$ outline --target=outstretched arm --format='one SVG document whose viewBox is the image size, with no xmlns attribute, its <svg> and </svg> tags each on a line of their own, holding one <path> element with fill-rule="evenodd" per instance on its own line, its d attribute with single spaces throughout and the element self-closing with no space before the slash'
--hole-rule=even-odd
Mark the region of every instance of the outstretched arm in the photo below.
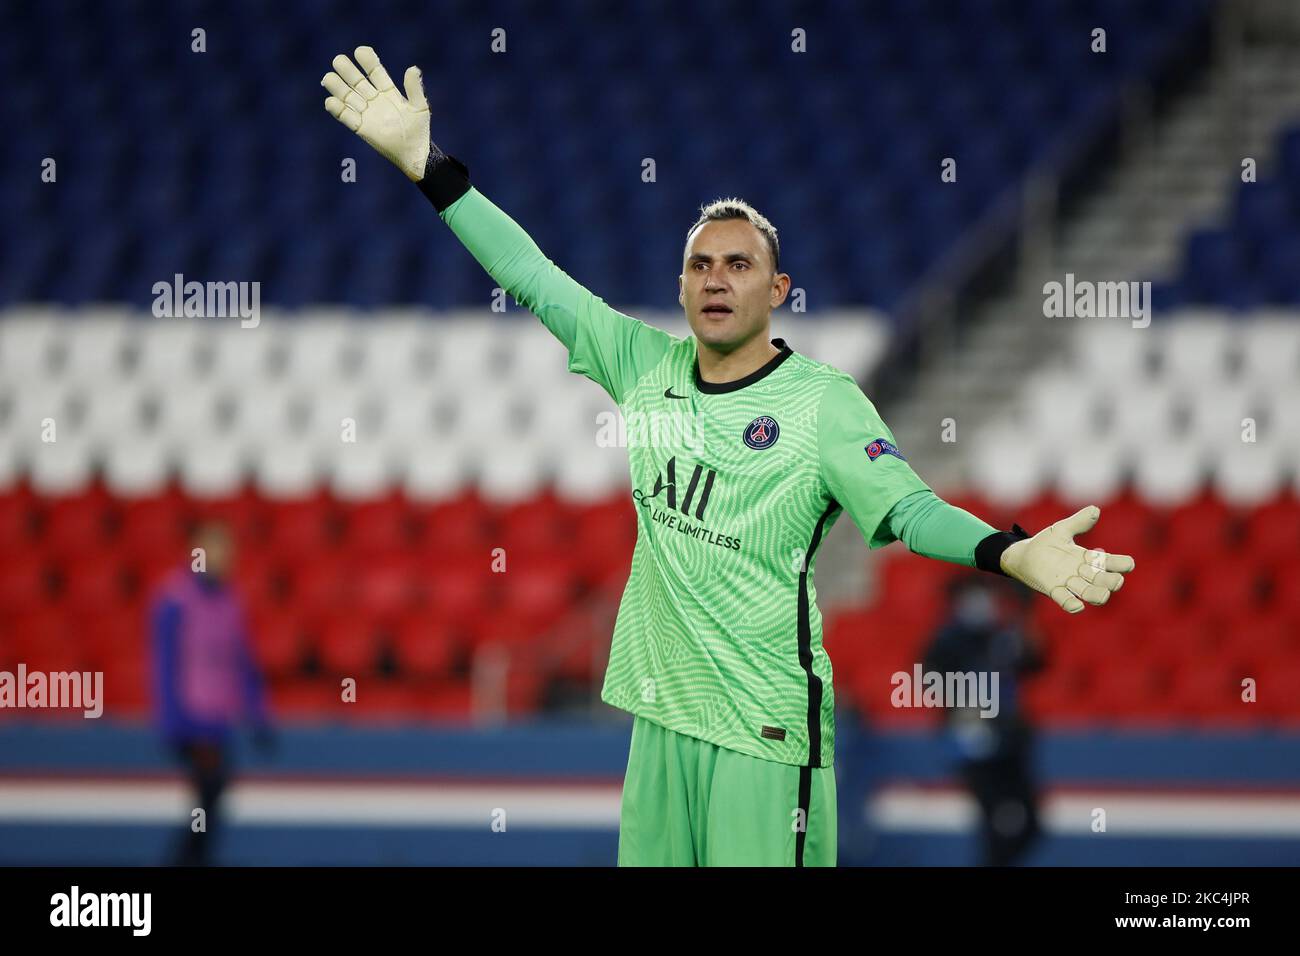
<svg viewBox="0 0 1300 956">
<path fill-rule="evenodd" d="M 498 285 L 539 318 L 570 352 L 569 369 L 595 380 L 619 403 L 640 376 L 654 367 L 674 341 L 672 336 L 615 310 L 567 275 L 543 254 L 524 229 L 470 184 L 466 165 L 441 150 L 431 139 L 429 110 L 418 67 L 410 67 L 404 75 L 405 98 L 399 93 L 372 48 L 361 46 L 354 53 L 364 73 L 346 55 L 338 55 L 321 83 L 331 95 L 324 101 L 327 111 L 396 165 L 420 188 L 447 224 Z"/>
<path fill-rule="evenodd" d="M 1132 557 L 1076 546 L 1072 537 L 1092 529 L 1101 514 L 1096 505 L 1087 507 L 1032 536 L 1015 524 L 1011 531 L 1000 531 L 968 512 L 939 498 L 908 464 L 894 442 L 894 436 L 861 390 L 846 376 L 829 384 L 822 397 L 818 429 L 823 479 L 831 496 L 849 513 L 872 549 L 901 539 L 914 553 L 1009 576 L 1048 596 L 1069 613 L 1079 613 L 1087 604 L 1102 605 L 1123 585 L 1123 575 L 1135 568 Z"/>
</svg>

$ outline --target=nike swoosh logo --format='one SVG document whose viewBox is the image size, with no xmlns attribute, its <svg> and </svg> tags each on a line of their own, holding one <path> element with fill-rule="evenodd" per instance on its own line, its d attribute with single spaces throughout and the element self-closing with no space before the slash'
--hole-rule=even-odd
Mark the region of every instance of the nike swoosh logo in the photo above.
<svg viewBox="0 0 1300 956">
<path fill-rule="evenodd" d="M 673 394 L 671 386 L 665 390 L 664 397 L 671 399 L 681 399 L 683 400 L 688 398 L 688 396 L 684 396 Z"/>
</svg>

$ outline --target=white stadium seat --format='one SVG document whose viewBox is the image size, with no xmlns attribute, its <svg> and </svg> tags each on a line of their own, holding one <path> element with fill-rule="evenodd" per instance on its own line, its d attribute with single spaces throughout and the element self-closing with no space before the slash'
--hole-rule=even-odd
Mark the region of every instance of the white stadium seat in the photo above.
<svg viewBox="0 0 1300 956">
<path fill-rule="evenodd" d="M 317 449 L 309 442 L 303 439 L 290 440 L 283 436 L 278 440 L 271 441 L 258 449 L 254 461 L 254 480 L 258 489 L 270 498 L 300 498 L 310 493 L 318 486 L 320 475 L 317 465 L 318 455 Z"/>
<path fill-rule="evenodd" d="M 393 484 L 393 471 L 386 449 L 372 444 L 361 444 L 351 445 L 340 443 L 339 449 L 332 454 L 330 464 L 330 486 L 335 495 L 346 500 L 367 500 L 382 496 Z"/>
<path fill-rule="evenodd" d="M 354 342 L 358 320 L 354 314 L 346 310 L 332 311 L 328 313 L 317 312 L 310 316 L 297 316 L 286 319 L 279 329 L 283 337 L 284 375 L 292 382 L 305 385 L 336 384 L 348 376 L 353 364 L 352 360 L 356 347 Z"/>
<path fill-rule="evenodd" d="M 67 389 L 61 380 L 47 379 L 26 384 L 13 383 L 6 385 L 6 399 L 7 411 L 4 421 L 4 427 L 11 441 L 18 447 L 26 448 L 42 443 L 45 419 L 53 420 L 55 440 L 65 433 L 71 439 L 77 430 L 73 421 Z"/>
<path fill-rule="evenodd" d="M 1152 325 L 1153 338 L 1165 379 L 1171 382 L 1187 381 L 1202 387 L 1216 387 L 1228 374 L 1229 360 L 1236 336 L 1234 329 L 1220 318 L 1218 312 L 1207 315 L 1198 311 L 1163 317 Z"/>
<path fill-rule="evenodd" d="M 1207 384 L 1184 390 L 1183 398 L 1190 413 L 1189 437 L 1212 447 L 1227 442 L 1241 443 L 1243 434 L 1243 420 L 1254 419 L 1258 428 L 1262 412 L 1269 404 L 1268 399 L 1259 395 L 1257 390 L 1248 383 L 1239 382 L 1230 384 L 1219 383 L 1213 386 Z"/>
<path fill-rule="evenodd" d="M 107 443 L 102 446 L 103 472 L 106 486 L 115 495 L 130 498 L 157 494 L 165 488 L 170 470 L 168 458 L 160 442 L 134 438 Z"/>
<path fill-rule="evenodd" d="M 211 365 L 209 374 L 217 381 L 243 386 L 266 379 L 273 373 L 273 365 L 277 360 L 281 346 L 281 336 L 276 322 L 267 315 L 257 326 L 243 327 L 238 321 L 229 319 L 207 320 L 216 324 L 207 337 Z"/>
<path fill-rule="evenodd" d="M 1067 369 L 1052 369 L 1046 373 L 1032 375 L 1022 389 L 1018 406 L 1018 418 L 1029 430 L 1036 440 L 1054 447 L 1065 447 L 1078 441 L 1078 435 L 1095 432 L 1100 402 L 1086 381 Z"/>
<path fill-rule="evenodd" d="M 1054 460 L 1055 490 L 1062 501 L 1080 506 L 1107 499 L 1118 493 L 1126 476 L 1124 446 L 1117 438 L 1091 440 L 1080 440 L 1061 450 Z"/>
<path fill-rule="evenodd" d="M 625 449 L 618 447 L 598 447 L 593 443 L 589 446 L 572 446 L 556 461 L 554 479 L 556 494 L 561 500 L 572 503 L 583 504 L 602 499 L 629 486 L 629 469 Z"/>
<path fill-rule="evenodd" d="M 1267 314 L 1257 319 L 1241 323 L 1234 331 L 1239 339 L 1241 354 L 1241 375 L 1245 380 L 1266 385 L 1286 385 L 1300 381 L 1300 323 L 1293 312 L 1277 315 Z"/>
<path fill-rule="evenodd" d="M 360 350 L 360 374 L 365 380 L 378 383 L 404 384 L 409 381 L 416 382 L 432 368 L 435 345 L 432 339 L 436 332 L 436 318 L 430 312 L 413 310 L 408 312 L 398 311 L 385 312 L 371 319 L 372 324 L 365 334 L 357 337 Z"/>
<path fill-rule="evenodd" d="M 445 446 L 436 446 L 426 443 L 411 449 L 402 474 L 402 488 L 411 499 L 427 501 L 434 501 L 458 495 L 467 484 L 466 461 Z"/>
<path fill-rule="evenodd" d="M 28 307 L 11 310 L 7 318 L 0 322 L 0 380 L 7 383 L 43 379 L 50 374 L 51 363 L 56 347 L 65 337 L 63 331 L 65 321 L 63 310 L 52 307 Z"/>
<path fill-rule="evenodd" d="M 202 348 L 208 337 L 206 319 L 182 318 L 153 319 L 146 333 L 134 335 L 136 359 L 135 370 L 137 378 L 166 387 L 180 386 L 192 382 L 201 372 L 200 359 Z"/>
<path fill-rule="evenodd" d="M 201 498 L 223 498 L 239 491 L 246 470 L 244 450 L 236 440 L 227 436 L 215 436 L 209 440 L 191 444 L 179 450 L 177 465 L 178 478 L 182 487 L 188 494 Z"/>
<path fill-rule="evenodd" d="M 1195 496 L 1205 484 L 1209 454 L 1199 443 L 1166 439 L 1152 441 L 1135 448 L 1134 485 L 1139 495 L 1147 501 L 1158 506 L 1171 506 Z"/>
<path fill-rule="evenodd" d="M 1135 446 L 1166 436 L 1173 431 L 1181 404 L 1180 397 L 1162 384 L 1143 379 L 1131 382 L 1113 383 L 1104 393 L 1098 392 L 1097 399 L 1107 411 L 1099 434 L 1113 438 L 1128 446 Z"/>
<path fill-rule="evenodd" d="M 542 490 L 544 474 L 550 467 L 547 448 L 526 440 L 497 443 L 490 447 L 479 447 L 477 474 L 479 490 L 486 500 L 505 505 L 523 502 L 537 495 Z"/>
<path fill-rule="evenodd" d="M 133 377 L 115 383 L 112 389 L 106 389 L 103 383 L 98 386 L 70 383 L 67 393 L 69 408 L 79 410 L 73 420 L 76 424 L 76 432 L 101 445 L 132 440 L 143 434 L 145 426 L 145 411 L 151 395 L 143 383 Z"/>
<path fill-rule="evenodd" d="M 60 496 L 78 492 L 85 488 L 93 476 L 94 460 L 94 450 L 88 442 L 69 439 L 48 443 L 37 443 L 26 451 L 25 457 L 29 464 L 31 484 L 37 494 L 48 496 Z"/>
<path fill-rule="evenodd" d="M 1286 474 L 1290 466 L 1286 450 L 1276 444 L 1238 441 L 1225 444 L 1221 449 L 1211 454 L 1214 487 L 1222 498 L 1230 504 L 1247 507 L 1269 502 L 1284 486 Z"/>
<path fill-rule="evenodd" d="M 120 379 L 124 371 L 126 348 L 142 334 L 148 334 L 148 324 L 156 320 L 134 316 L 128 312 L 116 310 L 88 310 L 61 324 L 60 334 L 65 345 L 61 375 L 65 379 L 85 384 L 111 383 Z"/>
<path fill-rule="evenodd" d="M 987 428 L 977 432 L 973 441 L 967 444 L 967 458 L 971 480 L 976 489 L 991 501 L 998 503 L 1013 504 L 1036 495 L 1046 483 L 1047 474 L 1040 451 L 1026 440 L 1023 432 L 1009 428 Z"/>
<path fill-rule="evenodd" d="M 1088 381 L 1104 386 L 1118 382 L 1129 383 L 1149 378 L 1149 358 L 1152 342 L 1150 328 L 1134 328 L 1130 323 L 1120 320 L 1078 319 L 1074 321 L 1072 354 L 1077 372 Z"/>
</svg>

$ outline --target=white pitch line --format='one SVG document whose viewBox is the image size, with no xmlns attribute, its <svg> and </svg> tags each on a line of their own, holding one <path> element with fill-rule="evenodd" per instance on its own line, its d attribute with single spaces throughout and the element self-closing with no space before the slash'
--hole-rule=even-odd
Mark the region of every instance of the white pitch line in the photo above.
<svg viewBox="0 0 1300 956">
<path fill-rule="evenodd" d="M 497 810 L 504 810 L 506 825 L 528 828 L 615 829 L 618 825 L 621 791 L 619 785 L 561 785 L 247 781 L 234 783 L 223 798 L 230 821 L 252 824 L 307 825 L 418 826 L 474 829 L 491 825 Z M 1040 811 L 1045 828 L 1059 835 L 1090 835 L 1094 808 L 1105 809 L 1107 833 L 1155 836 L 1300 836 L 1300 795 L 1286 795 L 1077 792 L 1047 794 Z M 0 822 L 57 821 L 72 823 L 162 823 L 187 819 L 192 808 L 189 787 L 181 781 L 27 780 L 0 780 Z M 965 833 L 978 821 L 975 802 L 964 791 L 895 785 L 877 792 L 865 807 L 875 827 L 888 832 Z"/>
<path fill-rule="evenodd" d="M 393 784 L 290 782 L 249 782 L 235 782 L 223 797 L 223 806 L 231 821 L 251 824 L 489 827 L 498 809 L 505 811 L 506 826 L 609 829 L 618 827 L 621 787 L 605 785 L 572 786 Z M 131 822 L 160 822 L 187 818 L 191 810 L 189 787 L 178 781 L 32 781 L 6 780 L 0 783 L 0 821 Z"/>
<path fill-rule="evenodd" d="M 1091 835 L 1094 808 L 1104 809 L 1107 834 L 1157 836 L 1300 836 L 1300 796 L 1237 794 L 1192 795 L 1160 792 L 1147 794 L 1073 791 L 1046 795 L 1039 810 L 1043 827 L 1059 835 Z M 944 833 L 968 832 L 976 823 L 979 814 L 973 798 L 961 791 L 894 786 L 879 791 L 869 802 L 868 814 L 881 830 Z"/>
</svg>

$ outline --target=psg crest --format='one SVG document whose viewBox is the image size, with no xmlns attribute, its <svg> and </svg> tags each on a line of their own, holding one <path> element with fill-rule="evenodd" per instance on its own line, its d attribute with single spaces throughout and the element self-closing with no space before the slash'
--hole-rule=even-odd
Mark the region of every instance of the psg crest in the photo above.
<svg viewBox="0 0 1300 956">
<path fill-rule="evenodd" d="M 752 449 L 761 450 L 771 447 L 777 440 L 779 436 L 779 427 L 776 421 L 768 416 L 762 416 L 751 422 L 745 429 L 743 437 L 746 445 Z"/>
</svg>

